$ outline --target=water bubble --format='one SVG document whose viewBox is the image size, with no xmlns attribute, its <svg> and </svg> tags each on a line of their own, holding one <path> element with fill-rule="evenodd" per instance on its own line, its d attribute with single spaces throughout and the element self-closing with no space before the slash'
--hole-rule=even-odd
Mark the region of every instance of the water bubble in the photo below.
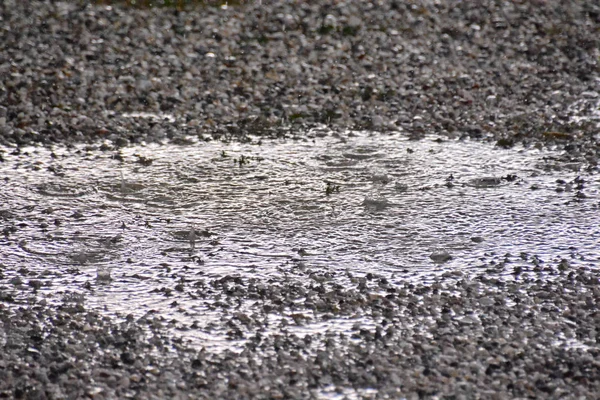
<svg viewBox="0 0 600 400">
<path fill-rule="evenodd" d="M 105 266 L 99 266 L 97 269 L 97 278 L 96 276 L 97 281 L 101 282 L 105 282 L 110 281 L 112 280 L 110 268 Z"/>
</svg>

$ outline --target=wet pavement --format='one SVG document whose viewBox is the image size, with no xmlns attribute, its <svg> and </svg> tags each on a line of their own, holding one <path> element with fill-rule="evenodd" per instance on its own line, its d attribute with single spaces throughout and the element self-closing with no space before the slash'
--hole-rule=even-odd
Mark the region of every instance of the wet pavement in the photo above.
<svg viewBox="0 0 600 400">
<path fill-rule="evenodd" d="M 419 399 L 596 398 L 600 390 L 598 235 L 598 161 L 600 157 L 600 52 L 598 29 L 600 10 L 594 1 L 389 1 L 246 1 L 211 7 L 196 3 L 174 8 L 131 7 L 123 3 L 0 1 L 0 179 L 0 397 L 36 399 L 92 398 L 195 399 Z"/>
<path fill-rule="evenodd" d="M 412 140 L 399 133 L 385 134 L 362 132 L 331 133 L 317 128 L 301 139 L 262 142 L 256 137 L 248 143 L 194 142 L 184 145 L 150 145 L 103 151 L 100 146 L 5 149 L 0 171 L 8 189 L 0 193 L 4 234 L 0 247 L 2 255 L 2 284 L 21 305 L 26 302 L 31 289 L 51 303 L 62 304 L 65 296 L 113 316 L 137 318 L 152 314 L 170 321 L 171 333 L 196 346 L 218 351 L 243 347 L 249 337 L 220 323 L 229 315 L 250 315 L 257 307 L 253 296 L 230 297 L 240 282 L 251 282 L 258 292 L 272 281 L 309 285 L 315 282 L 334 284 L 340 290 L 350 290 L 367 277 L 376 277 L 382 290 L 402 284 L 429 285 L 438 280 L 448 282 L 493 274 L 508 283 L 521 274 L 552 279 L 538 268 L 565 262 L 574 267 L 595 267 L 600 257 L 599 178 L 586 172 L 584 164 L 559 162 L 561 152 L 519 147 L 504 149 L 483 143 L 432 136 Z M 297 326 L 290 331 L 301 336 L 322 332 L 349 332 L 354 324 L 375 327 L 371 316 L 332 315 L 326 322 L 290 309 L 274 309 L 266 314 L 272 325 L 263 332 L 275 333 L 283 319 Z"/>
</svg>

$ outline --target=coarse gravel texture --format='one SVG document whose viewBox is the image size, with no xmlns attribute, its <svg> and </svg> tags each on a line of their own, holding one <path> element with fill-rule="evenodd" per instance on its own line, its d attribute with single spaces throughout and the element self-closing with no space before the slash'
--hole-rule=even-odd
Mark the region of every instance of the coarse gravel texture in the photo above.
<svg viewBox="0 0 600 400">
<path fill-rule="evenodd" d="M 507 148 L 518 142 L 555 146 L 565 150 L 565 158 L 583 160 L 595 170 L 600 154 L 598 123 L 578 117 L 597 113 L 600 88 L 600 6 L 594 1 L 315 1 L 259 1 L 225 8 L 199 7 L 187 11 L 98 6 L 79 2 L 4 1 L 0 5 L 0 144 L 9 145 L 111 141 L 115 146 L 198 137 L 243 138 L 247 133 L 279 136 L 299 134 L 308 127 L 323 123 L 332 129 L 400 130 L 416 137 L 430 132 L 487 140 Z M 510 257 L 486 260 L 481 276 L 452 275 L 427 284 L 393 283 L 376 276 L 353 277 L 355 287 L 340 287 L 312 270 L 309 279 L 254 282 L 237 277 L 211 282 L 208 296 L 221 296 L 234 305 L 237 297 L 256 300 L 257 311 L 251 315 L 236 313 L 234 307 L 224 308 L 224 323 L 233 337 L 249 338 L 244 351 L 214 353 L 187 346 L 168 331 L 169 323 L 156 316 L 118 321 L 89 310 L 78 296 L 66 293 L 62 306 L 50 305 L 39 293 L 34 279 L 0 288 L 0 398 L 60 399 L 65 398 L 268 398 L 369 397 L 376 388 L 379 398 L 451 398 L 462 399 L 549 398 L 595 398 L 600 391 L 598 265 L 574 268 L 565 260 L 556 265 L 532 257 L 529 271 L 510 267 Z M 272 312 L 289 313 L 297 325 L 307 318 L 324 322 L 334 317 L 370 316 L 374 326 L 356 326 L 345 335 L 322 332 L 302 338 L 289 334 L 282 319 L 280 335 L 262 334 Z M 159 118 L 138 118 L 135 113 L 151 113 Z"/>
<path fill-rule="evenodd" d="M 23 288 L 31 293 L 30 304 L 16 308 L 0 308 L 2 330 L 0 360 L 0 396 L 7 398 L 242 398 L 317 398 L 327 389 L 341 393 L 376 388 L 379 398 L 458 398 L 475 399 L 538 398 L 590 399 L 600 391 L 600 350 L 598 346 L 598 272 L 586 267 L 572 268 L 566 259 L 556 265 L 543 265 L 533 256 L 527 271 L 510 267 L 510 261 L 489 261 L 487 274 L 472 279 L 457 272 L 428 284 L 393 284 L 375 275 L 356 278 L 354 288 L 342 288 L 321 275 L 309 283 L 287 278 L 262 282 L 228 276 L 208 284 L 233 304 L 242 297 L 256 300 L 255 314 L 226 311 L 223 325 L 229 327 L 234 335 L 248 338 L 243 351 L 214 353 L 188 347 L 163 331 L 170 322 L 151 315 L 118 323 L 84 308 L 80 300 L 66 293 L 62 306 L 50 307 L 35 297 L 35 288 Z M 300 337 L 289 333 L 284 322 L 276 334 L 263 334 L 272 312 L 291 313 L 297 325 L 306 320 L 324 321 L 342 316 L 371 315 L 375 327 L 355 324 L 349 333 L 321 333 Z M 2 300 L 7 305 L 13 298 L 3 287 Z"/>
<path fill-rule="evenodd" d="M 118 144 L 209 134 L 240 136 L 267 130 L 282 135 L 282 127 L 302 127 L 322 123 L 332 127 L 382 130 L 400 129 L 414 135 L 430 132 L 493 138 L 506 147 L 517 141 L 538 139 L 565 144 L 571 152 L 597 159 L 598 125 L 574 120 L 570 117 L 598 109 L 600 85 L 600 6 L 594 1 L 383 1 L 374 2 L 352 1 L 255 1 L 225 8 L 200 6 L 184 11 L 160 8 L 142 10 L 117 6 L 96 6 L 80 2 L 6 1 L 0 5 L 1 25 L 0 74 L 3 83 L 0 93 L 0 132 L 4 143 L 54 142 L 110 138 Z M 144 112 L 173 115 L 174 120 L 132 119 L 127 113 Z M 579 101 L 576 111 L 569 107 Z"/>
</svg>

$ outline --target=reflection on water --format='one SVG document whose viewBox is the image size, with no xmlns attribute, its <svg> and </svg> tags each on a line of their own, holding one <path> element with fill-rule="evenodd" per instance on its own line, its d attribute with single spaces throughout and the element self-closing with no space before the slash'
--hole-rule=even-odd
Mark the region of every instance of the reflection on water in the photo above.
<svg viewBox="0 0 600 400">
<path fill-rule="evenodd" d="M 127 118 L 140 118 L 154 120 L 162 120 L 170 122 L 175 122 L 176 118 L 170 114 L 160 114 L 144 112 L 133 112 L 129 113 L 125 113 L 121 114 L 122 117 Z"/>
<path fill-rule="evenodd" d="M 598 127 L 600 127 L 600 94 L 597 92 L 592 91 L 588 92 L 581 93 L 581 98 L 570 105 L 568 109 L 572 115 L 570 120 L 575 123 L 588 122 L 593 123 Z M 600 78 L 596 79 L 600 80 Z"/>
<path fill-rule="evenodd" d="M 413 142 L 398 134 L 349 133 L 302 140 L 256 144 L 205 142 L 187 146 L 157 145 L 126 148 L 116 157 L 114 153 L 57 148 L 52 151 L 30 148 L 13 155 L 7 151 L 0 172 L 6 183 L 0 195 L 4 235 L 0 245 L 4 283 L 29 274 L 42 281 L 38 291 L 52 301 L 67 291 L 86 294 L 86 304 L 122 315 L 140 316 L 155 310 L 181 328 L 192 325 L 198 328 L 181 333 L 208 346 L 224 339 L 210 330 L 222 318 L 224 306 L 242 312 L 246 304 L 212 296 L 209 282 L 225 278 L 223 285 L 235 285 L 235 277 L 243 277 L 258 285 L 267 285 L 271 278 L 332 280 L 345 287 L 356 277 L 370 273 L 385 277 L 392 283 L 410 280 L 423 283 L 446 273 L 482 274 L 489 265 L 484 261 L 497 257 L 516 266 L 529 257 L 538 257 L 541 262 L 568 259 L 573 263 L 593 263 L 599 260 L 600 223 L 597 177 L 583 174 L 576 167 L 553 162 L 557 154 L 521 149 L 499 149 L 483 144 L 429 137 Z M 339 320 L 328 324 L 343 329 L 354 322 Z M 308 322 L 297 332 L 324 329 Z"/>
</svg>

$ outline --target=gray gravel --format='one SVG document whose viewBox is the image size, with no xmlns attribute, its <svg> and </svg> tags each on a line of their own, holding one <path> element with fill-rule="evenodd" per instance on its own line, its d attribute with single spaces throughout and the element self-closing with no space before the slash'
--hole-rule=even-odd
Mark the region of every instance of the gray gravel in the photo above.
<svg viewBox="0 0 600 400">
<path fill-rule="evenodd" d="M 490 262 L 485 275 L 472 279 L 457 273 L 426 285 L 393 283 L 376 276 L 356 277 L 354 288 L 343 288 L 313 270 L 313 284 L 287 278 L 264 283 L 233 276 L 207 282 L 206 296 L 222 296 L 222 303 L 235 304 L 238 299 L 254 299 L 256 312 L 247 315 L 225 307 L 223 325 L 229 329 L 232 339 L 245 336 L 248 340 L 243 351 L 214 353 L 188 347 L 164 331 L 170 322 L 152 315 L 118 324 L 96 312 L 87 311 L 79 299 L 66 295 L 61 306 L 51 308 L 35 297 L 35 287 L 23 289 L 32 292 L 30 303 L 17 308 L 6 308 L 13 301 L 10 292 L 2 288 L 0 343 L 0 395 L 7 398 L 208 398 L 317 398 L 326 388 L 339 393 L 357 392 L 359 397 L 368 397 L 360 390 L 377 389 L 379 398 L 457 398 L 474 399 L 539 398 L 590 399 L 600 391 L 600 351 L 598 347 L 599 293 L 597 271 L 585 267 L 574 269 L 565 259 L 558 265 L 542 265 L 532 256 L 530 269 L 513 269 L 509 264 Z M 300 338 L 288 332 L 286 319 L 279 323 L 279 334 L 264 334 L 266 326 L 276 331 L 269 314 L 291 315 L 295 324 L 343 317 L 370 316 L 373 322 L 364 326 L 358 322 L 346 333 L 323 332 Z"/>
<path fill-rule="evenodd" d="M 571 119 L 597 109 L 600 87 L 600 6 L 594 1 L 484 1 L 476 2 L 454 1 L 380 2 L 342 1 L 318 2 L 254 1 L 242 6 L 198 8 L 184 12 L 168 9 L 140 10 L 115 6 L 102 7 L 78 3 L 19 1 L 6 0 L 0 7 L 2 30 L 0 54 L 0 132 L 4 143 L 53 142 L 110 139 L 118 144 L 179 138 L 188 135 L 242 135 L 267 131 L 275 135 L 284 135 L 285 127 L 301 131 L 306 126 L 323 123 L 335 128 L 400 129 L 414 135 L 431 132 L 499 140 L 502 146 L 535 139 L 560 143 L 571 151 L 597 158 L 597 125 Z M 150 112 L 175 119 L 158 120 L 128 117 L 128 113 Z"/>
<path fill-rule="evenodd" d="M 508 148 L 516 143 L 556 146 L 565 150 L 565 160 L 582 159 L 594 171 L 600 153 L 598 123 L 577 117 L 597 113 L 600 88 L 600 6 L 594 1 L 427 1 L 405 2 L 322 1 L 312 2 L 266 1 L 226 8 L 205 7 L 183 12 L 167 9 L 142 10 L 71 3 L 4 0 L 0 5 L 0 143 L 10 146 L 38 143 L 105 142 L 109 147 L 168 140 L 182 141 L 190 135 L 204 138 L 244 138 L 247 133 L 291 137 L 322 123 L 333 129 L 401 130 L 414 137 L 432 132 L 491 141 Z M 232 337 L 251 338 L 243 352 L 214 353 L 190 348 L 166 331 L 170 323 L 153 316 L 119 322 L 86 309 L 82 300 L 66 293 L 61 306 L 50 305 L 38 294 L 35 279 L 0 288 L 0 397 L 41 399 L 84 398 L 316 398 L 328 390 L 352 397 L 369 397 L 368 389 L 377 389 L 379 398 L 595 398 L 600 391 L 598 280 L 597 265 L 575 269 L 566 261 L 543 265 L 533 256 L 530 270 L 515 269 L 502 259 L 486 261 L 480 277 L 452 276 L 425 286 L 390 281 L 373 276 L 355 277 L 356 288 L 340 288 L 312 270 L 312 283 L 282 279 L 260 284 L 233 277 L 229 283 L 209 282 L 217 297 L 253 299 L 260 310 L 251 315 L 223 311 Z M 268 313 L 289 313 L 298 325 L 307 317 L 324 322 L 333 317 L 371 316 L 372 326 L 356 326 L 344 335 L 320 333 L 302 339 L 288 333 L 282 321 L 279 335 L 262 335 Z M 29 294 L 29 302 L 16 302 L 14 290 Z M 141 117 L 131 113 L 153 113 L 157 118 Z"/>
</svg>

